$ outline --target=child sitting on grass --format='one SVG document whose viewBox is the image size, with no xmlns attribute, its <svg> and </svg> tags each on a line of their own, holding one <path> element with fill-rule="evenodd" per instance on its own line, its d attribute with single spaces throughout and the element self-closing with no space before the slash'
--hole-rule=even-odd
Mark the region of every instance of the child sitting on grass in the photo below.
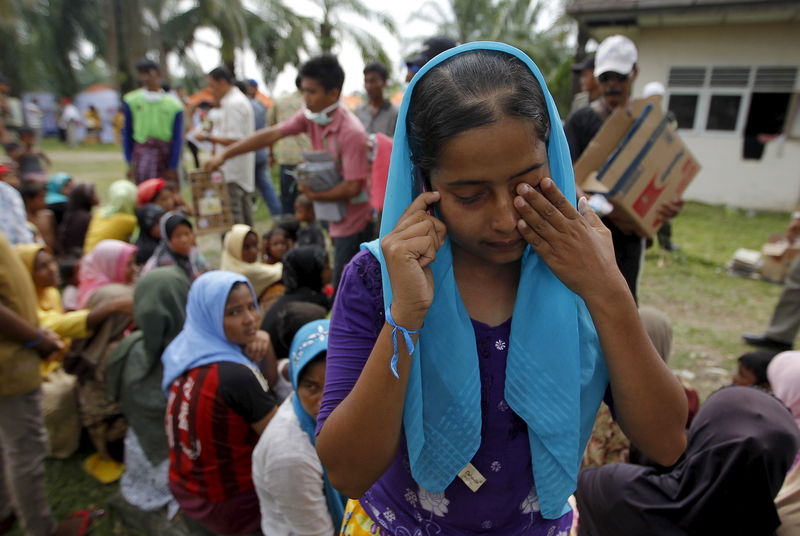
<svg viewBox="0 0 800 536">
<path fill-rule="evenodd" d="M 288 232 L 281 227 L 276 226 L 265 233 L 262 237 L 263 262 L 267 264 L 275 264 L 281 262 L 285 253 L 291 248 L 291 241 Z"/>
<path fill-rule="evenodd" d="M 767 376 L 767 368 L 774 357 L 778 352 L 766 350 L 760 350 L 743 354 L 738 359 L 738 368 L 733 377 L 732 383 L 735 385 L 748 386 L 755 386 L 770 390 L 770 385 Z"/>
<path fill-rule="evenodd" d="M 300 225 L 297 235 L 296 246 L 317 246 L 325 248 L 325 237 L 321 226 L 316 218 L 312 201 L 304 194 L 300 194 L 296 199 L 294 205 L 295 213 Z"/>
</svg>

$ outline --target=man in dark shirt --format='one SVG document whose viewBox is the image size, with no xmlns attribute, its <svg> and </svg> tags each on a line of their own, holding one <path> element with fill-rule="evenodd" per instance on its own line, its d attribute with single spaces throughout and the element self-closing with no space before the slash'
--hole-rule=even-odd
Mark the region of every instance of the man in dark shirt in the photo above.
<svg viewBox="0 0 800 536">
<path fill-rule="evenodd" d="M 595 58 L 595 73 L 602 95 L 588 105 L 571 113 L 566 121 L 565 132 L 569 144 L 573 162 L 577 161 L 591 141 L 614 110 L 628 106 L 632 87 L 638 72 L 637 62 L 638 54 L 635 44 L 625 36 L 615 35 L 604 40 L 598 48 Z M 644 249 L 644 238 L 629 229 L 623 229 L 624 225 L 616 218 L 613 212 L 602 220 L 611 231 L 617 264 L 628 284 L 633 296 L 637 298 L 637 285 Z M 680 209 L 683 201 L 675 201 L 666 205 L 661 211 L 662 218 L 667 220 L 675 216 Z"/>
<path fill-rule="evenodd" d="M 385 98 L 384 92 L 388 81 L 388 71 L 383 64 L 375 62 L 367 65 L 364 69 L 364 87 L 369 101 L 356 108 L 355 114 L 361 122 L 368 134 L 382 133 L 391 138 L 394 134 L 398 113 L 398 108 Z"/>
</svg>

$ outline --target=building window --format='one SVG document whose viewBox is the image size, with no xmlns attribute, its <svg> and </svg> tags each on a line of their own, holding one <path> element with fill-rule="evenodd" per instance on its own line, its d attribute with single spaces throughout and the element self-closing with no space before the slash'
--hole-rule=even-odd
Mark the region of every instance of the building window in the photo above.
<svg viewBox="0 0 800 536">
<path fill-rule="evenodd" d="M 694 129 L 695 120 L 699 95 L 695 94 L 670 94 L 668 105 L 668 110 L 674 114 L 678 123 L 678 128 L 683 129 Z"/>
<path fill-rule="evenodd" d="M 738 95 L 712 95 L 710 100 L 707 120 L 705 130 L 726 131 L 732 131 L 736 130 L 737 122 L 741 105 L 742 97 Z"/>
<path fill-rule="evenodd" d="M 786 125 L 787 116 L 791 97 L 790 93 L 757 92 L 752 94 L 750 105 L 744 132 L 743 155 L 745 159 L 760 159 L 763 154 L 765 144 L 783 133 Z"/>
<path fill-rule="evenodd" d="M 794 99 L 800 68 L 792 66 L 723 66 L 706 67 L 688 66 L 673 67 L 669 70 L 668 83 L 667 108 L 676 115 L 679 129 L 725 136 L 737 134 L 745 138 L 745 158 L 759 158 L 765 142 L 783 133 L 800 137 L 800 94 Z"/>
</svg>

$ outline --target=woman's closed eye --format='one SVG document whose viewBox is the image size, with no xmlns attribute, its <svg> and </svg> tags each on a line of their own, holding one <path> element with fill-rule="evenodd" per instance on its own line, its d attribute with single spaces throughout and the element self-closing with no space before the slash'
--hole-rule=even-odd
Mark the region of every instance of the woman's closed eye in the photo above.
<svg viewBox="0 0 800 536">
<path fill-rule="evenodd" d="M 467 205 L 473 204 L 481 200 L 485 195 L 485 191 L 481 191 L 477 192 L 464 192 L 459 194 L 454 193 L 452 194 L 456 201 L 462 204 Z"/>
</svg>

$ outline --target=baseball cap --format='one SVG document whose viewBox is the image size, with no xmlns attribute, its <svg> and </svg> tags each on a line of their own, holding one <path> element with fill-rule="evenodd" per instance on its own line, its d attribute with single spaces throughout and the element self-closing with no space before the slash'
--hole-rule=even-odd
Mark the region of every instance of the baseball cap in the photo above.
<svg viewBox="0 0 800 536">
<path fill-rule="evenodd" d="M 423 48 L 418 52 L 404 61 L 409 66 L 423 67 L 429 61 L 442 52 L 456 46 L 456 42 L 447 36 L 435 36 L 427 39 L 423 43 Z"/>
<path fill-rule="evenodd" d="M 630 74 L 633 70 L 638 58 L 638 53 L 635 44 L 628 38 L 622 35 L 614 35 L 607 38 L 600 43 L 595 58 L 595 65 L 594 74 L 597 78 L 602 74 L 608 72 L 615 72 L 624 75 Z"/>
<path fill-rule="evenodd" d="M 591 55 L 584 58 L 584 60 L 580 62 L 574 64 L 570 69 L 574 72 L 580 72 L 584 70 L 591 69 L 595 69 L 595 56 Z"/>
</svg>

